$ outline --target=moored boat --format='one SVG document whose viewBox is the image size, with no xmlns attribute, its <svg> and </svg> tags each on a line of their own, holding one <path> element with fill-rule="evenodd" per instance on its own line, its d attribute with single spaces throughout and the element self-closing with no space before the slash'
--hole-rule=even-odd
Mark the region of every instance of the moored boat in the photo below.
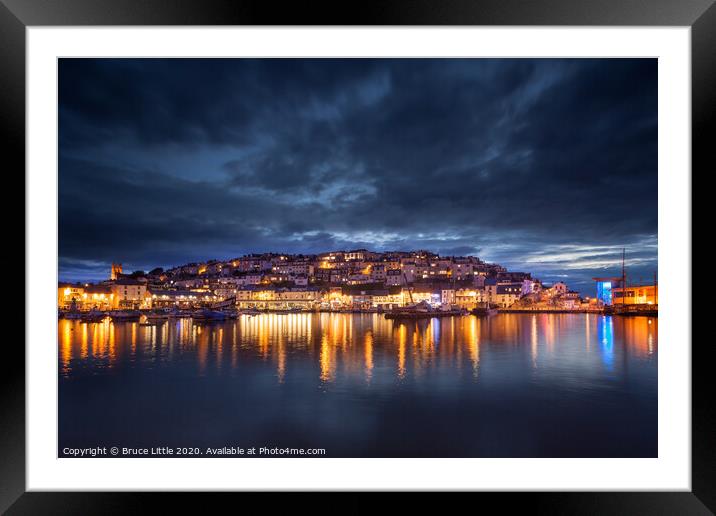
<svg viewBox="0 0 716 516">
<path fill-rule="evenodd" d="M 168 318 L 189 318 L 193 316 L 193 312 L 189 310 L 181 310 L 177 308 L 174 308 L 166 313 L 168 313 Z"/>
<path fill-rule="evenodd" d="M 397 307 L 385 313 L 384 315 L 386 319 L 407 319 L 430 318 L 441 315 L 439 311 L 435 309 L 425 302 L 419 303 L 403 307 Z"/>
<path fill-rule="evenodd" d="M 141 313 L 137 310 L 116 310 L 118 311 L 113 311 L 109 314 L 111 318 L 114 322 L 128 322 L 137 321 L 140 319 Z"/>
<path fill-rule="evenodd" d="M 201 322 L 207 322 L 222 321 L 227 319 L 228 317 L 226 313 L 222 311 L 207 309 L 201 309 L 196 311 L 192 314 L 192 318 L 196 321 Z"/>
<path fill-rule="evenodd" d="M 477 307 L 471 310 L 471 314 L 478 316 L 489 316 L 496 315 L 498 312 L 497 308 L 491 307 L 488 305 L 484 307 Z"/>
<path fill-rule="evenodd" d="M 101 322 L 106 317 L 106 313 L 98 310 L 93 309 L 88 312 L 81 313 L 80 320 L 86 322 Z"/>
<path fill-rule="evenodd" d="M 170 312 L 162 310 L 158 310 L 156 311 L 152 311 L 145 314 L 147 321 L 160 321 L 168 319 L 170 316 Z"/>
</svg>

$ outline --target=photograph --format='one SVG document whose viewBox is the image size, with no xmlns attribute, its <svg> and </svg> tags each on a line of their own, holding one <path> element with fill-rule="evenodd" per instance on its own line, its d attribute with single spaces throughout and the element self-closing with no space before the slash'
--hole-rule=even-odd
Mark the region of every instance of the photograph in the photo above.
<svg viewBox="0 0 716 516">
<path fill-rule="evenodd" d="M 58 57 L 57 62 L 57 457 L 64 458 L 659 458 L 658 93 L 658 58 L 273 57 L 183 58 Z"/>
</svg>

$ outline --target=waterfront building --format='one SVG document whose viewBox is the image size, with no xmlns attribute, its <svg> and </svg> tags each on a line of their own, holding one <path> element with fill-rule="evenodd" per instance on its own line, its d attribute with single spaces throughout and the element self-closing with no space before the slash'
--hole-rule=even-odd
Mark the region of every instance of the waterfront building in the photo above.
<svg viewBox="0 0 716 516">
<path fill-rule="evenodd" d="M 224 299 L 236 296 L 237 288 L 235 287 L 230 287 L 222 286 L 217 288 L 213 289 L 213 293 L 217 298 Z"/>
<path fill-rule="evenodd" d="M 463 308 L 469 310 L 476 308 L 481 303 L 484 301 L 484 289 L 466 288 L 462 288 L 458 289 L 443 289 L 441 292 L 441 302 L 443 307 L 451 308 L 454 307 Z"/>
<path fill-rule="evenodd" d="M 106 285 L 89 285 L 84 290 L 83 298 L 84 297 L 83 309 L 93 309 L 103 311 L 111 309 L 114 304 L 114 296 L 111 290 L 111 288 Z"/>
<path fill-rule="evenodd" d="M 404 299 L 402 289 L 393 287 L 388 289 L 382 288 L 376 288 L 364 290 L 348 290 L 351 298 L 351 306 L 354 308 L 363 309 L 376 308 L 391 309 L 397 307 L 404 306 Z"/>
<path fill-rule="evenodd" d="M 309 287 L 290 289 L 279 289 L 269 287 L 246 291 L 237 291 L 236 301 L 238 308 L 252 308 L 272 310 L 277 310 L 294 308 L 313 309 L 318 307 L 322 300 L 322 295 L 319 289 Z"/>
<path fill-rule="evenodd" d="M 441 289 L 441 304 L 444 306 L 452 306 L 456 305 L 456 298 L 455 289 Z"/>
<path fill-rule="evenodd" d="M 629 285 L 625 288 L 618 287 L 612 289 L 613 303 L 615 305 L 623 304 L 632 305 L 644 304 L 653 305 L 658 305 L 658 285 L 652 285 Z"/>
<path fill-rule="evenodd" d="M 371 301 L 372 307 L 376 308 L 391 309 L 404 306 L 404 300 L 401 289 L 385 289 L 387 290 L 375 291 Z"/>
<path fill-rule="evenodd" d="M 235 294 L 237 305 L 240 305 L 241 302 L 250 302 L 252 294 L 255 290 L 255 287 L 240 287 L 236 289 Z"/>
<path fill-rule="evenodd" d="M 558 301 L 560 308 L 567 310 L 572 310 L 578 308 L 582 303 L 581 299 L 578 293 L 574 291 L 569 291 L 559 296 Z"/>
<path fill-rule="evenodd" d="M 109 286 L 105 285 L 75 284 L 67 283 L 60 283 L 58 286 L 58 308 L 65 309 L 72 309 L 84 311 L 93 309 L 98 310 L 110 310 L 113 306 L 113 295 Z"/>
<path fill-rule="evenodd" d="M 612 305 L 613 301 L 613 289 L 621 287 L 623 279 L 619 277 L 598 277 L 593 279 L 596 283 L 596 287 L 597 293 L 596 297 L 599 302 L 607 306 Z"/>
<path fill-rule="evenodd" d="M 73 306 L 79 310 L 82 302 L 84 291 L 84 285 L 79 284 L 61 283 L 58 286 L 58 307 L 62 309 L 68 309 Z"/>
<path fill-rule="evenodd" d="M 321 300 L 321 307 L 336 310 L 352 307 L 353 301 L 352 296 L 348 293 L 344 292 L 342 287 L 330 287 L 324 294 Z"/>
<path fill-rule="evenodd" d="M 441 290 L 437 290 L 429 285 L 417 285 L 413 287 L 406 287 L 402 288 L 403 306 L 425 302 L 436 307 L 441 305 Z"/>
<path fill-rule="evenodd" d="M 113 295 L 113 308 L 129 308 L 133 309 L 147 307 L 150 303 L 148 296 L 146 284 L 137 280 L 131 279 L 120 279 L 110 285 L 111 292 Z"/>
<path fill-rule="evenodd" d="M 203 306 L 209 306 L 223 299 L 222 297 L 210 292 L 201 292 L 190 290 L 171 290 L 154 289 L 149 291 L 149 301 L 146 308 L 167 308 L 171 307 L 184 308 L 193 308 Z"/>
<path fill-rule="evenodd" d="M 492 305 L 495 305 L 502 308 L 507 308 L 511 306 L 522 297 L 522 282 L 499 282 L 495 279 L 487 279 L 485 285 L 485 300 Z"/>
</svg>

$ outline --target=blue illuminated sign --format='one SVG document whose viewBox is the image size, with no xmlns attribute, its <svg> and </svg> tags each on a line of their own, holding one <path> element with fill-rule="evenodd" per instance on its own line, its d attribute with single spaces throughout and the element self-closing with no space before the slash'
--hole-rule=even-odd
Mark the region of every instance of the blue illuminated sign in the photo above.
<svg viewBox="0 0 716 516">
<path fill-rule="evenodd" d="M 611 281 L 597 281 L 597 298 L 602 301 L 606 305 L 612 305 L 612 285 Z"/>
</svg>

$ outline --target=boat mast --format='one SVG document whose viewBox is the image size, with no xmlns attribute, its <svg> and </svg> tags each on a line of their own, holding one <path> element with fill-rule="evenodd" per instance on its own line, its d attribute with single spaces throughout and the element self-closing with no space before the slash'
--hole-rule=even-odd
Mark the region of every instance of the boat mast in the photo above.
<svg viewBox="0 0 716 516">
<path fill-rule="evenodd" d="M 626 282 L 625 261 L 625 248 L 623 248 L 622 265 L 622 305 L 626 304 L 625 303 L 626 291 Z"/>
</svg>

